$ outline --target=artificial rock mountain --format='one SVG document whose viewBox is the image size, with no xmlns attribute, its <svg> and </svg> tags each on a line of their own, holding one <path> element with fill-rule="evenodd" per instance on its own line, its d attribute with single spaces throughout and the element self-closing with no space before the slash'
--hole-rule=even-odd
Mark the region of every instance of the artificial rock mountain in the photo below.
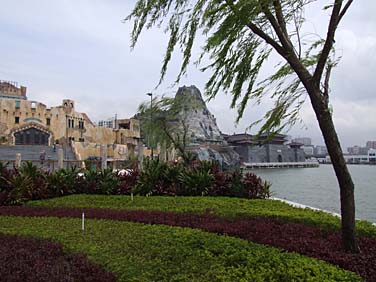
<svg viewBox="0 0 376 282">
<path fill-rule="evenodd" d="M 202 97 L 200 90 L 195 86 L 183 86 L 178 89 L 176 97 L 184 95 L 194 101 L 195 105 L 194 107 L 185 112 L 185 119 L 188 126 L 189 146 L 189 150 L 195 153 L 200 160 L 216 160 L 225 168 L 233 167 L 239 165 L 239 154 L 234 151 L 226 142 L 216 122 L 216 118 L 209 111 Z"/>
</svg>

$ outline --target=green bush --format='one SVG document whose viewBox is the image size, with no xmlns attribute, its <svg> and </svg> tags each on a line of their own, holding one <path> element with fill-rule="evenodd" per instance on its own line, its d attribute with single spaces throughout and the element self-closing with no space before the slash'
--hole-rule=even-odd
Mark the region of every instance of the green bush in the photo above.
<svg viewBox="0 0 376 282">
<path fill-rule="evenodd" d="M 184 170 L 181 174 L 179 178 L 184 188 L 184 195 L 191 196 L 202 196 L 207 195 L 209 191 L 212 186 L 214 178 L 210 171 L 206 171 L 198 169 L 193 169 L 191 170 Z"/>
<path fill-rule="evenodd" d="M 143 168 L 139 176 L 138 182 L 134 188 L 134 193 L 142 195 L 146 195 L 159 194 L 163 188 L 164 181 L 163 181 L 167 164 L 162 162 L 157 158 L 153 159 L 149 158 L 145 158 L 143 164 Z"/>
</svg>

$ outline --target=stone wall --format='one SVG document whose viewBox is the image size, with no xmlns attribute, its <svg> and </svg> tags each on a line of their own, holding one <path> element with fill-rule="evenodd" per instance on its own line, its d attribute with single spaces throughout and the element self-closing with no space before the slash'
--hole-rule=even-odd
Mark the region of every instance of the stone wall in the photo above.
<svg viewBox="0 0 376 282">
<path fill-rule="evenodd" d="M 273 162 L 304 162 L 305 158 L 304 151 L 298 148 L 290 148 L 289 146 L 285 145 L 269 144 L 259 146 L 248 146 L 248 161 L 244 162 L 254 163 Z M 240 156 L 245 156 L 244 154 Z M 239 152 L 239 149 L 236 150 Z"/>
<path fill-rule="evenodd" d="M 83 142 L 73 142 L 73 146 L 75 150 L 77 160 L 83 160 L 87 159 L 91 157 L 101 157 L 101 144 L 97 143 Z M 115 159 L 128 159 L 136 156 L 137 152 L 135 146 L 130 145 L 116 144 L 106 144 L 107 152 L 107 157 Z"/>
</svg>

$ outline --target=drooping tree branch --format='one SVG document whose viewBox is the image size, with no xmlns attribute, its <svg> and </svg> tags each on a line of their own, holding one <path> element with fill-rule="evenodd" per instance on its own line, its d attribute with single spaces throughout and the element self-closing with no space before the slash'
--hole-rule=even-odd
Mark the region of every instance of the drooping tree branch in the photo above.
<svg viewBox="0 0 376 282">
<path fill-rule="evenodd" d="M 347 2 L 342 10 L 339 15 L 337 22 L 337 27 L 338 25 L 347 11 L 351 4 L 352 4 L 353 0 L 348 0 L 348 2 Z"/>
<path fill-rule="evenodd" d="M 280 0 L 274 0 L 273 3 L 277 19 L 280 26 L 284 34 L 287 36 L 288 34 L 286 26 L 286 22 L 282 11 L 282 8 Z"/>
<path fill-rule="evenodd" d="M 332 64 L 328 64 L 326 68 L 325 78 L 324 83 L 324 89 L 323 94 L 326 105 L 328 105 L 329 101 L 329 85 L 330 77 L 333 65 Z"/>
<path fill-rule="evenodd" d="M 332 11 L 330 21 L 328 27 L 327 35 L 324 46 L 320 55 L 319 58 L 314 74 L 314 81 L 318 84 L 319 84 L 329 55 L 333 45 L 334 41 L 335 32 L 336 30 L 340 12 L 342 4 L 342 0 L 335 0 Z"/>
<path fill-rule="evenodd" d="M 287 33 L 288 32 L 284 33 L 283 28 L 276 19 L 271 12 L 268 6 L 263 2 L 262 1 L 261 6 L 263 11 L 268 20 L 271 24 L 281 43 L 284 48 L 287 52 L 288 57 L 291 53 L 295 52 L 293 48 L 290 40 Z"/>
<path fill-rule="evenodd" d="M 301 59 L 302 47 L 301 39 L 300 34 L 299 26 L 298 26 L 299 24 L 295 14 L 294 12 L 293 18 L 294 16 L 294 20 L 295 30 L 298 42 L 298 49 L 297 53 L 299 60 Z"/>
<path fill-rule="evenodd" d="M 250 21 L 251 22 L 245 22 L 244 25 L 248 27 L 253 33 L 257 35 L 261 38 L 268 44 L 272 46 L 282 57 L 286 58 L 286 53 L 282 46 L 255 24 L 254 23 Z M 228 5 L 233 13 L 238 16 L 239 19 L 241 19 L 240 15 L 239 17 L 239 12 L 234 5 L 232 0 L 225 0 L 227 5 Z"/>
</svg>

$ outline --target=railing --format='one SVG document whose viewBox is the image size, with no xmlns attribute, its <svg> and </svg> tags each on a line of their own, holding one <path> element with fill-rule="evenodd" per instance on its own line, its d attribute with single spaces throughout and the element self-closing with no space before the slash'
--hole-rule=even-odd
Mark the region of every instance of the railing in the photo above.
<svg viewBox="0 0 376 282">
<path fill-rule="evenodd" d="M 101 168 L 101 161 L 95 160 L 88 160 L 84 161 L 76 160 L 63 160 L 63 168 L 65 169 L 78 168 L 82 168 L 100 170 Z M 47 172 L 50 172 L 59 170 L 58 161 L 56 160 L 43 160 L 45 161 L 37 160 L 21 160 L 21 166 L 23 162 L 24 163 L 29 162 L 36 166 L 40 169 Z M 16 164 L 16 160 L 1 160 L 0 163 L 1 162 L 7 166 L 5 167 L 11 168 L 15 167 Z"/>
<path fill-rule="evenodd" d="M 320 166 L 318 162 L 280 162 L 282 163 L 277 162 L 275 163 L 245 163 L 243 164 L 244 168 L 248 169 L 263 168 L 301 168 L 316 167 Z"/>
</svg>

